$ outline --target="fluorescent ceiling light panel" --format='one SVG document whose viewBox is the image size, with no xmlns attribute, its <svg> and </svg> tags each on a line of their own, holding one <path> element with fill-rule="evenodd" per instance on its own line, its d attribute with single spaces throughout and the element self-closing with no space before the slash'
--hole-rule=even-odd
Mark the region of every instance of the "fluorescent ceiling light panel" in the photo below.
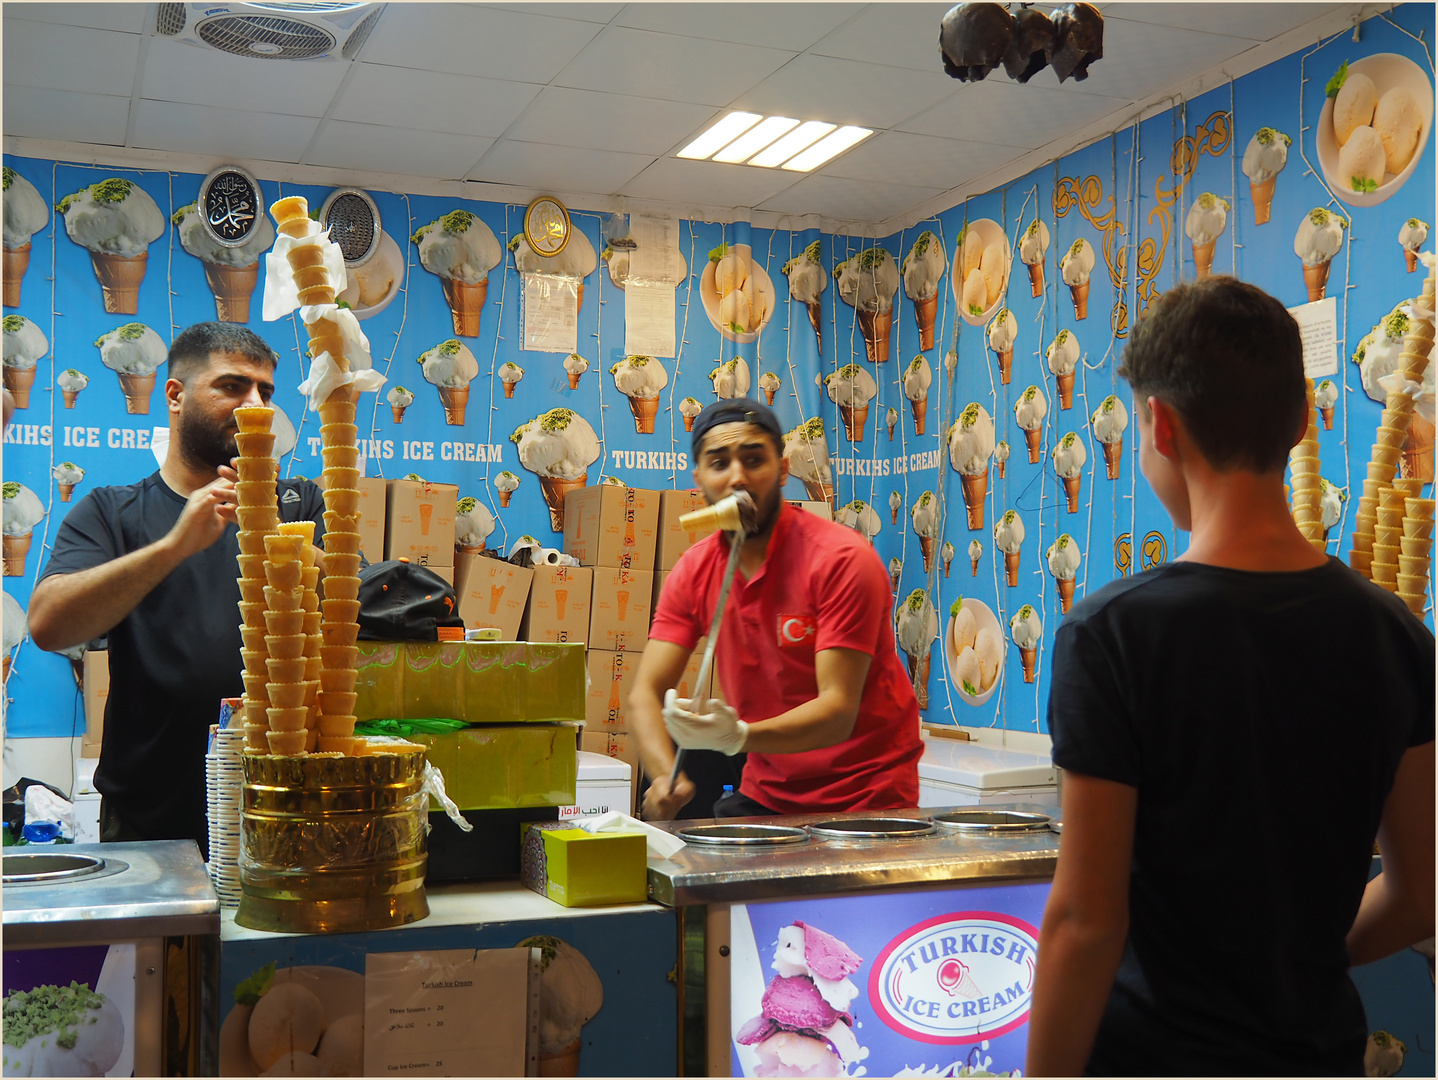
<svg viewBox="0 0 1438 1080">
<path fill-rule="evenodd" d="M 807 172 L 816 168 L 849 149 L 873 133 L 871 129 L 853 126 L 844 126 L 826 136 L 809 148 L 783 164 L 784 170 Z"/>
<path fill-rule="evenodd" d="M 742 112 L 733 112 L 728 114 L 677 153 L 678 158 L 703 160 L 708 158 L 733 140 L 747 131 L 762 118 L 761 114 Z"/>
<path fill-rule="evenodd" d="M 837 125 L 819 121 L 808 121 L 777 141 L 749 160 L 747 164 L 763 167 L 775 167 L 807 148 L 816 141 L 834 130 Z"/>
<path fill-rule="evenodd" d="M 800 124 L 798 120 L 785 117 L 771 117 L 764 120 L 715 154 L 712 160 L 725 163 L 739 163 L 745 161 Z"/>
</svg>

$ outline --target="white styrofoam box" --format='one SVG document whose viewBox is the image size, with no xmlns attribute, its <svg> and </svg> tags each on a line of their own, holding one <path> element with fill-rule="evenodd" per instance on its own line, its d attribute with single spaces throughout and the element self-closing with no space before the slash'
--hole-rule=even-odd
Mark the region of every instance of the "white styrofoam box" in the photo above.
<svg viewBox="0 0 1438 1080">
<path fill-rule="evenodd" d="M 73 803 L 75 812 L 76 830 L 75 843 L 100 843 L 100 830 L 99 826 L 101 797 L 98 793 L 77 795 Z"/>
<path fill-rule="evenodd" d="M 918 767 L 920 784 L 919 807 L 957 806 L 1020 801 L 1037 802 L 1057 806 L 1057 774 L 1050 758 L 1046 755 L 943 738 L 925 739 L 925 750 Z"/>
<path fill-rule="evenodd" d="M 576 791 L 576 805 L 559 809 L 559 818 L 563 819 L 618 810 L 627 813 L 632 804 L 631 781 L 631 766 L 626 762 L 593 752 L 579 751 Z"/>
<path fill-rule="evenodd" d="M 98 762 L 98 758 L 88 758 L 82 757 L 75 760 L 73 796 L 77 799 L 85 795 L 94 794 L 99 795 L 94 785 L 94 776 Z"/>
</svg>

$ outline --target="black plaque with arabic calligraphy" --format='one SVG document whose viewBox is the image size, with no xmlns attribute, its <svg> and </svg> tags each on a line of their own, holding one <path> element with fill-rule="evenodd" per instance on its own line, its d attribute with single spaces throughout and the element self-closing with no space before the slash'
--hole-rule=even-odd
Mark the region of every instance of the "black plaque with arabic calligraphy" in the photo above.
<svg viewBox="0 0 1438 1080">
<path fill-rule="evenodd" d="M 248 172 L 236 166 L 221 166 L 210 172 L 202 183 L 197 200 L 197 208 L 201 215 L 205 231 L 218 243 L 227 247 L 241 246 L 253 235 L 261 208 L 261 195 L 258 183 Z"/>
</svg>

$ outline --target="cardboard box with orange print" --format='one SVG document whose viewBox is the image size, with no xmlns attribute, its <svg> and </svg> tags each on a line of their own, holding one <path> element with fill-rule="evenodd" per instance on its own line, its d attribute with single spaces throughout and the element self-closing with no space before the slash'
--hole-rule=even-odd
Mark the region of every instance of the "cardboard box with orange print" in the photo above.
<svg viewBox="0 0 1438 1080">
<path fill-rule="evenodd" d="M 464 590 L 459 595 L 459 613 L 467 629 L 494 627 L 500 630 L 502 640 L 519 640 L 519 634 L 534 573 L 532 569 L 476 554 L 460 553 L 455 558 L 469 563 L 463 574 Z"/>
<path fill-rule="evenodd" d="M 386 488 L 386 481 L 381 478 L 360 477 L 356 483 L 360 492 L 359 507 L 359 527 L 361 552 L 369 562 L 377 562 L 385 559 Z"/>
<path fill-rule="evenodd" d="M 585 655 L 589 679 L 586 697 L 585 718 L 588 732 L 629 732 L 628 701 L 642 653 L 589 649 Z M 697 683 L 705 642 L 702 638 L 694 649 L 676 686 L 678 697 L 708 696 L 707 686 L 701 691 Z"/>
<path fill-rule="evenodd" d="M 458 486 L 449 484 L 433 484 L 425 481 L 391 480 L 386 485 L 385 559 L 406 558 L 419 565 L 453 566 L 455 562 L 455 522 Z"/>
<path fill-rule="evenodd" d="M 680 517 L 695 510 L 701 509 L 708 504 L 699 489 L 663 491 L 660 498 L 655 565 L 656 571 L 665 572 L 672 570 L 681 555 L 696 543 L 715 530 L 711 527 L 696 529 L 682 529 L 679 524 Z"/>
<path fill-rule="evenodd" d="M 588 643 L 591 649 L 641 651 L 647 641 L 653 594 L 654 576 L 652 572 L 597 567 L 593 569 L 594 577 Z"/>
<path fill-rule="evenodd" d="M 620 568 L 638 571 L 652 571 L 655 565 L 656 533 L 661 492 L 600 483 L 573 490 L 566 494 L 564 551 L 576 557 L 583 566 Z"/>
<path fill-rule="evenodd" d="M 87 650 L 82 661 L 82 692 L 85 715 L 85 730 L 82 740 L 81 757 L 99 757 L 104 725 L 104 715 L 110 687 L 110 677 L 107 650 Z"/>
<path fill-rule="evenodd" d="M 593 585 L 595 570 L 585 567 L 561 567 L 542 566 L 535 568 L 529 596 L 529 601 L 520 632 L 522 640 L 533 642 L 586 642 L 589 631 Z"/>
</svg>

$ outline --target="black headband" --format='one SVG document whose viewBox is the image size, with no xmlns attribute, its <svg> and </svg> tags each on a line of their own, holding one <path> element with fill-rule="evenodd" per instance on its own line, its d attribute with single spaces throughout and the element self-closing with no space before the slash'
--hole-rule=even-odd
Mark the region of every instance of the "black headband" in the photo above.
<svg viewBox="0 0 1438 1080">
<path fill-rule="evenodd" d="M 697 467 L 705 434 L 715 426 L 732 423 L 747 423 L 752 424 L 771 434 L 782 447 L 783 435 L 778 419 L 770 408 L 754 400 L 742 397 L 722 399 L 708 406 L 698 415 L 693 424 L 691 446 L 694 463 Z"/>
</svg>

